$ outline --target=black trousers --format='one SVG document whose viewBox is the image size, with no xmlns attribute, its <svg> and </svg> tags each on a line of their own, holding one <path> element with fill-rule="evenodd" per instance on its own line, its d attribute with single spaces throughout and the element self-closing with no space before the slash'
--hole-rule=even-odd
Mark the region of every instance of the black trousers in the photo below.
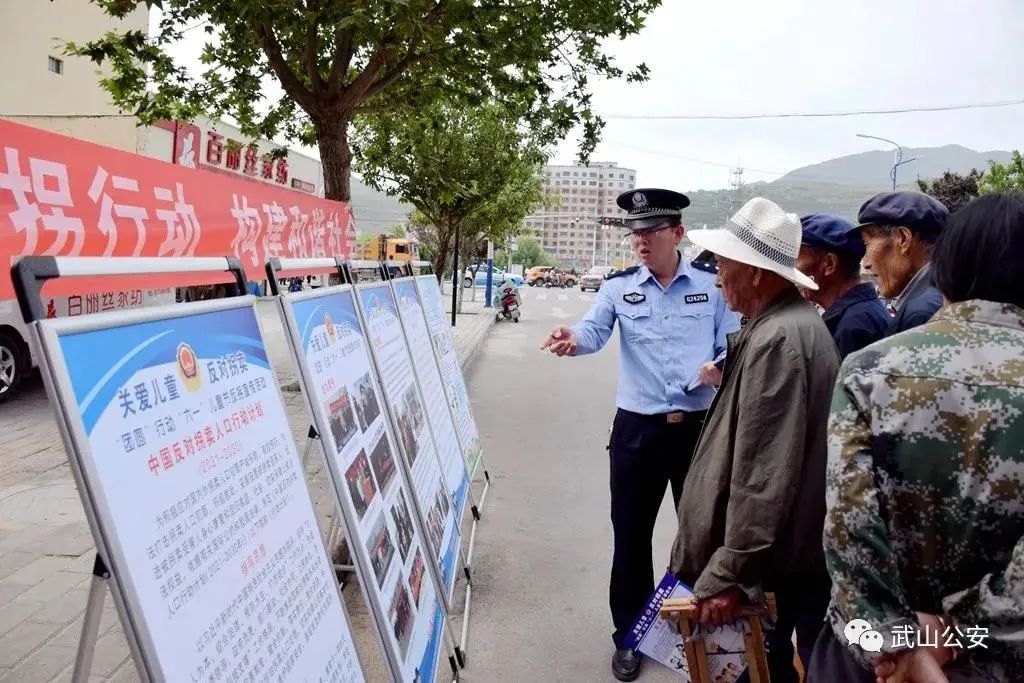
<svg viewBox="0 0 1024 683">
<path fill-rule="evenodd" d="M 685 414 L 681 422 L 669 423 L 665 415 L 646 416 L 619 409 L 616 414 L 609 444 L 610 465 L 611 518 L 614 535 L 614 548 L 610 584 L 610 604 L 614 627 L 613 640 L 618 648 L 629 632 L 654 589 L 655 581 L 652 560 L 652 537 L 657 515 L 669 483 L 677 509 L 683 485 L 707 411 Z"/>
<path fill-rule="evenodd" d="M 769 634 L 771 639 L 767 657 L 771 683 L 798 683 L 799 678 L 793 664 L 794 652 L 792 638 L 796 633 L 797 652 L 804 670 L 808 670 L 817 638 L 821 632 L 830 598 L 830 580 L 823 570 L 821 574 L 803 577 L 791 577 L 781 585 L 766 588 L 775 593 L 777 610 L 776 629 Z"/>
<path fill-rule="evenodd" d="M 813 651 L 810 665 L 807 670 L 807 683 L 874 683 L 875 679 L 873 672 L 862 667 L 859 663 L 849 652 L 846 645 L 837 639 L 831 626 L 826 623 L 821 630 Z"/>
</svg>

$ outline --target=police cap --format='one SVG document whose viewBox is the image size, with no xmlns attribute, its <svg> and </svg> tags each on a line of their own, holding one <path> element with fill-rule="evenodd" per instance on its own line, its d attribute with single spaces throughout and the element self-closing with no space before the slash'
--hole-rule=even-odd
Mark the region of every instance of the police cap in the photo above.
<svg viewBox="0 0 1024 683">
<path fill-rule="evenodd" d="M 681 211 L 690 204 L 689 198 L 681 193 L 669 190 L 653 188 L 640 188 L 621 193 L 617 198 L 616 202 L 619 207 L 627 212 L 626 220 L 626 227 L 632 231 L 644 230 L 658 227 L 669 221 L 674 221 L 678 224 L 681 220 Z"/>
<path fill-rule="evenodd" d="M 908 227 L 913 233 L 937 235 L 944 230 L 950 213 L 942 203 L 930 196 L 923 193 L 910 191 L 880 193 L 863 204 L 858 215 L 859 224 L 856 229 L 872 225 L 888 225 Z"/>
</svg>

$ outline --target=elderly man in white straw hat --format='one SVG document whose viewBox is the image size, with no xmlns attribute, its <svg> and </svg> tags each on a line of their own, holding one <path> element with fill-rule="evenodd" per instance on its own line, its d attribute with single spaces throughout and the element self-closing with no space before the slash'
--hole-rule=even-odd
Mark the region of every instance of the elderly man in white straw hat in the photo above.
<svg viewBox="0 0 1024 683">
<path fill-rule="evenodd" d="M 772 683 L 797 683 L 791 639 L 794 631 L 805 669 L 827 608 L 830 588 L 821 543 L 825 510 L 826 422 L 840 357 L 828 329 L 814 307 L 803 298 L 797 287 L 817 289 L 815 282 L 795 268 L 801 241 L 801 220 L 765 198 L 750 199 L 722 228 L 690 231 L 690 241 L 718 256 L 717 284 L 730 308 L 750 319 L 744 328 L 730 336 L 722 385 L 710 409 L 688 473 L 678 509 L 679 526 L 671 557 L 671 572 L 694 589 L 702 624 L 717 625 L 733 621 L 740 603 L 762 601 L 766 592 L 775 592 L 779 624 L 770 642 L 769 667 Z"/>
</svg>

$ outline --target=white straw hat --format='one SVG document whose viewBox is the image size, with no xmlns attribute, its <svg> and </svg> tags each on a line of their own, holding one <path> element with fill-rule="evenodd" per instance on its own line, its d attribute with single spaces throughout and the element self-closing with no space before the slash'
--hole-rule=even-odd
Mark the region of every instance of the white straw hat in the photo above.
<svg viewBox="0 0 1024 683">
<path fill-rule="evenodd" d="M 702 248 L 729 259 L 774 272 L 799 286 L 814 290 L 819 288 L 813 280 L 796 269 L 796 259 L 800 249 L 802 232 L 800 220 L 797 215 L 786 212 L 775 203 L 765 198 L 755 197 L 742 206 L 721 228 L 688 231 L 687 236 L 690 241 Z"/>
</svg>

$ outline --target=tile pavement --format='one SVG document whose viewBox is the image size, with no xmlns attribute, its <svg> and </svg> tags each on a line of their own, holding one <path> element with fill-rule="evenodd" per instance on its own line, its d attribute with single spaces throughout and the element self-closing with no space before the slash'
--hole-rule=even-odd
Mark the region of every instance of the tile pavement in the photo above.
<svg viewBox="0 0 1024 683">
<path fill-rule="evenodd" d="M 48 400 L 39 378 L 33 377 L 22 393 L 0 407 L 0 542 L 0 682 L 70 681 L 84 614 L 94 556 L 94 546 Z M 114 605 L 107 595 L 89 682 L 126 682 L 139 680 Z M 493 315 L 478 302 L 466 301 L 453 333 L 460 363 L 467 372 L 493 321 Z M 359 650 L 369 680 L 385 680 L 384 662 L 377 650 L 370 621 L 359 591 L 353 586 L 344 591 Z M 273 302 L 265 299 L 257 304 L 271 359 L 282 387 L 295 383 L 295 376 Z M 307 479 L 324 533 L 335 513 L 319 457 L 313 449 L 306 461 Z M 302 393 L 284 391 L 284 399 L 300 454 L 307 448 L 308 419 Z"/>
</svg>

